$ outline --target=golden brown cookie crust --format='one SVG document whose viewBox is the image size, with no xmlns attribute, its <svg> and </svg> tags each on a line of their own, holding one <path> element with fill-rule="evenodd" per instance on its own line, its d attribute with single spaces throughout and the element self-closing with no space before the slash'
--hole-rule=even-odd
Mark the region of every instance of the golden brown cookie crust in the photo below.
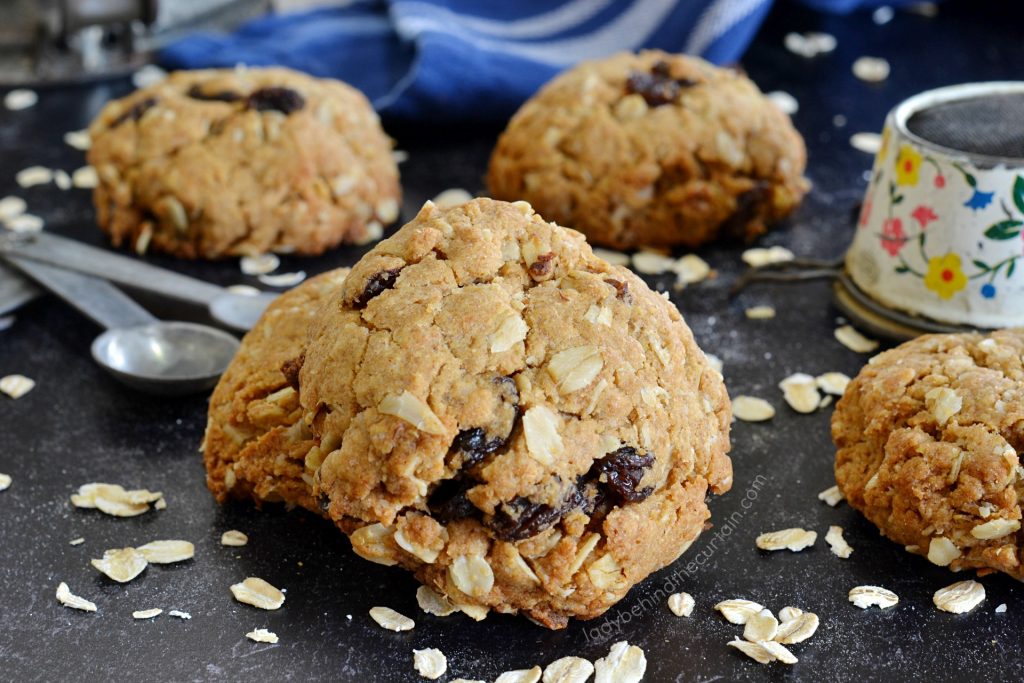
<svg viewBox="0 0 1024 683">
<path fill-rule="evenodd" d="M 377 115 L 363 95 L 345 84 L 280 68 L 177 71 L 163 81 L 107 104 L 89 129 L 92 144 L 88 157 L 100 177 L 94 196 L 98 223 L 117 247 L 124 243 L 140 253 L 153 249 L 185 258 L 219 258 L 281 251 L 316 255 L 341 243 L 362 243 L 380 235 L 381 226 L 397 219 L 401 195 L 391 142 L 381 129 Z"/>
<path fill-rule="evenodd" d="M 748 241 L 794 210 L 809 187 L 802 175 L 806 160 L 805 144 L 785 114 L 759 92 L 751 81 L 735 71 L 714 67 L 701 59 L 647 50 L 638 54 L 622 53 L 597 61 L 585 62 L 555 78 L 517 112 L 501 136 L 491 158 L 488 179 L 491 195 L 498 199 L 529 201 L 546 218 L 584 232 L 592 243 L 618 248 L 644 246 L 698 246 L 723 235 Z M 674 99 L 666 103 L 629 90 L 630 76 L 649 78 L 660 68 L 667 70 Z"/>
<path fill-rule="evenodd" d="M 401 564 L 462 607 L 524 613 L 552 628 L 563 627 L 569 617 L 591 618 L 602 613 L 645 576 L 673 561 L 699 534 L 709 516 L 704 494 L 726 492 L 733 478 L 728 457 L 730 406 L 721 375 L 710 367 L 676 308 L 627 270 L 596 258 L 580 234 L 543 221 L 528 205 L 480 199 L 445 211 L 428 203 L 411 223 L 367 253 L 313 322 L 300 375 L 300 398 L 307 422 L 319 444 L 306 458 L 317 464 L 316 489 L 330 517 L 344 526 L 362 526 L 350 536 L 357 554 L 385 564 Z"/>
<path fill-rule="evenodd" d="M 312 494 L 312 473 L 305 470 L 305 456 L 316 443 L 302 422 L 300 401 L 287 367 L 301 357 L 309 324 L 328 297 L 339 289 L 349 269 L 341 268 L 315 277 L 278 297 L 244 338 L 234 359 L 222 376 L 210 399 L 207 428 L 202 446 L 209 488 L 219 503 L 233 498 L 248 498 L 259 504 L 263 502 L 282 502 L 321 512 Z"/>
<path fill-rule="evenodd" d="M 978 334 L 928 335 L 874 357 L 848 387 L 832 418 L 832 434 L 837 447 L 836 480 L 847 500 L 891 539 L 954 570 L 991 568 L 1024 580 L 1020 559 L 1020 501 L 1024 480 L 1018 454 L 1024 446 L 1024 329 Z"/>
</svg>

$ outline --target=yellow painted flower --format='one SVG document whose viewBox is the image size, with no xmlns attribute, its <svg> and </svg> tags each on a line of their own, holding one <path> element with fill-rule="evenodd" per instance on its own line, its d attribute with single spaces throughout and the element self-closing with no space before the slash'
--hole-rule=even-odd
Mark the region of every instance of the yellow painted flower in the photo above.
<svg viewBox="0 0 1024 683">
<path fill-rule="evenodd" d="M 921 155 L 908 145 L 902 145 L 896 159 L 896 180 L 897 184 L 902 185 L 915 186 L 918 182 L 920 169 L 922 161 Z"/>
<path fill-rule="evenodd" d="M 957 292 L 965 288 L 968 281 L 961 268 L 961 259 L 957 254 L 948 253 L 940 257 L 934 257 L 929 260 L 927 273 L 924 278 L 924 283 L 927 288 L 935 292 L 943 299 L 950 299 Z"/>
</svg>

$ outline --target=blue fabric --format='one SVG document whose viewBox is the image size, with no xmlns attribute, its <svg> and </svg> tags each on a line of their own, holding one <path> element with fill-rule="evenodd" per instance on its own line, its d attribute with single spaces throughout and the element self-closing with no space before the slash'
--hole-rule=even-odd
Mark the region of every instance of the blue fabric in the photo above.
<svg viewBox="0 0 1024 683">
<path fill-rule="evenodd" d="M 771 0 L 353 0 L 346 6 L 262 17 L 227 35 L 202 33 L 189 36 L 163 49 L 159 61 L 168 68 L 230 67 L 242 62 L 249 65 L 283 65 L 319 76 L 340 79 L 362 90 L 383 116 L 434 121 L 506 119 L 526 98 L 558 72 L 580 60 L 600 57 L 617 51 L 654 48 L 700 55 L 718 64 L 738 61 L 771 6 Z M 875 0 L 803 0 L 845 12 L 853 4 L 873 4 Z"/>
</svg>

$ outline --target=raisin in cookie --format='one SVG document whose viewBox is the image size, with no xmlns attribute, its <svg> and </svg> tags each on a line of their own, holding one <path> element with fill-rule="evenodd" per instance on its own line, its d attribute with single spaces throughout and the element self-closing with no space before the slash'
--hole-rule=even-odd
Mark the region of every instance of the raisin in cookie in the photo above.
<svg viewBox="0 0 1024 683">
<path fill-rule="evenodd" d="M 831 433 L 838 449 L 835 466 L 837 483 L 850 504 L 880 528 L 884 535 L 937 564 L 955 569 L 993 568 L 1024 580 L 1021 562 L 1021 496 L 1024 491 L 1024 474 L 1017 455 L 1024 447 L 1024 329 L 978 334 L 929 335 L 876 356 L 849 385 L 834 414 Z"/>
<path fill-rule="evenodd" d="M 307 456 L 325 512 L 343 528 L 360 527 L 349 536 L 358 555 L 383 564 L 401 564 L 466 612 L 523 612 L 550 628 L 564 627 L 568 618 L 599 616 L 648 574 L 674 561 L 699 535 L 709 516 L 704 495 L 729 490 L 732 478 L 729 450 L 730 406 L 721 375 L 710 367 L 677 309 L 629 271 L 595 257 L 581 234 L 544 221 L 527 204 L 478 199 L 444 211 L 428 202 L 415 219 L 364 256 L 312 324 L 300 375 L 300 400 L 317 445 Z"/>
<path fill-rule="evenodd" d="M 107 104 L 90 128 L 89 162 L 98 170 L 99 183 L 93 196 L 99 224 L 117 246 L 126 243 L 141 254 L 149 248 L 187 258 L 217 258 L 277 251 L 316 255 L 343 242 L 363 242 L 379 237 L 383 225 L 397 219 L 400 196 L 397 167 L 375 112 L 362 94 L 341 82 L 314 78 L 285 68 L 178 71 L 164 81 Z"/>
<path fill-rule="evenodd" d="M 731 70 L 717 68 L 697 58 L 646 50 L 639 54 L 623 53 L 599 61 L 585 62 L 555 78 L 517 112 L 499 140 L 491 158 L 488 181 L 493 198 L 529 201 L 544 217 L 583 231 L 591 242 L 618 248 L 684 245 L 691 248 L 722 236 L 748 240 L 766 231 L 768 225 L 793 211 L 809 187 L 802 175 L 806 158 L 804 143 L 785 114 L 761 94 L 748 78 Z"/>
<path fill-rule="evenodd" d="M 324 302 L 339 289 L 349 269 L 338 269 L 311 279 L 278 297 L 244 338 L 235 357 L 221 378 L 210 399 L 207 428 L 202 446 L 209 488 L 220 503 L 231 497 L 252 499 L 256 502 L 284 502 L 290 505 L 298 505 L 319 513 L 320 509 L 311 493 L 312 483 L 311 473 L 305 470 L 305 456 L 316 443 L 301 419 L 302 414 L 296 389 L 295 360 L 301 357 L 309 325 Z"/>
</svg>

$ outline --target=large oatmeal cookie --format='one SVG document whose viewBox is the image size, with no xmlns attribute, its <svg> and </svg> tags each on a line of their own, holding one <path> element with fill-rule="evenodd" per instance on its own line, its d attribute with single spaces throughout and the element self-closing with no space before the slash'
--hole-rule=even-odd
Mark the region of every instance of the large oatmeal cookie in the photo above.
<svg viewBox="0 0 1024 683">
<path fill-rule="evenodd" d="M 316 467 L 316 491 L 328 515 L 343 527 L 362 526 L 350 535 L 356 553 L 379 563 L 402 565 L 467 611 L 523 612 L 552 629 L 564 626 L 569 618 L 599 616 L 645 576 L 675 560 L 697 537 L 709 517 L 704 495 L 729 490 L 732 477 L 729 450 L 730 405 L 720 374 L 710 367 L 676 308 L 629 271 L 595 257 L 581 234 L 544 221 L 526 204 L 479 199 L 445 211 L 428 203 L 415 219 L 363 257 L 312 325 L 300 376 L 300 399 L 318 446 L 307 455 L 307 466 Z"/>
<path fill-rule="evenodd" d="M 250 499 L 256 502 L 283 502 L 304 507 L 318 513 L 320 509 L 312 495 L 312 475 L 305 470 L 305 456 L 316 443 L 301 419 L 302 414 L 296 389 L 296 359 L 301 358 L 308 328 L 321 305 L 339 289 L 348 271 L 345 267 L 313 278 L 277 298 L 245 337 L 235 357 L 221 378 L 210 399 L 207 428 L 202 446 L 209 488 L 220 503 L 232 497 Z"/>
<path fill-rule="evenodd" d="M 933 335 L 922 337 L 874 357 L 851 383 L 832 416 L 832 435 L 838 449 L 835 466 L 837 483 L 850 504 L 878 526 L 885 536 L 950 569 L 992 568 L 1024 580 L 1021 563 L 1020 502 L 1024 481 L 1018 454 L 1024 447 L 1024 329 L 978 334 Z"/>
<path fill-rule="evenodd" d="M 217 258 L 277 251 L 318 254 L 342 242 L 363 242 L 380 235 L 381 225 L 397 219 L 400 196 L 397 167 L 392 155 L 390 139 L 383 133 L 375 112 L 362 94 L 341 82 L 315 78 L 282 68 L 175 72 L 164 81 L 107 104 L 89 129 L 92 145 L 88 156 L 100 179 L 93 197 L 99 224 L 117 246 L 126 243 L 140 253 L 153 249 L 187 258 Z"/>
<path fill-rule="evenodd" d="M 806 157 L 804 143 L 785 114 L 761 94 L 748 78 L 731 70 L 717 68 L 697 58 L 646 50 L 640 54 L 622 53 L 599 61 L 585 62 L 555 78 L 517 112 L 500 138 L 490 161 L 488 181 L 493 198 L 529 201 L 544 217 L 583 231 L 591 242 L 618 248 L 683 245 L 693 247 L 723 236 L 749 240 L 792 211 L 809 188 L 803 174 Z"/>
</svg>

